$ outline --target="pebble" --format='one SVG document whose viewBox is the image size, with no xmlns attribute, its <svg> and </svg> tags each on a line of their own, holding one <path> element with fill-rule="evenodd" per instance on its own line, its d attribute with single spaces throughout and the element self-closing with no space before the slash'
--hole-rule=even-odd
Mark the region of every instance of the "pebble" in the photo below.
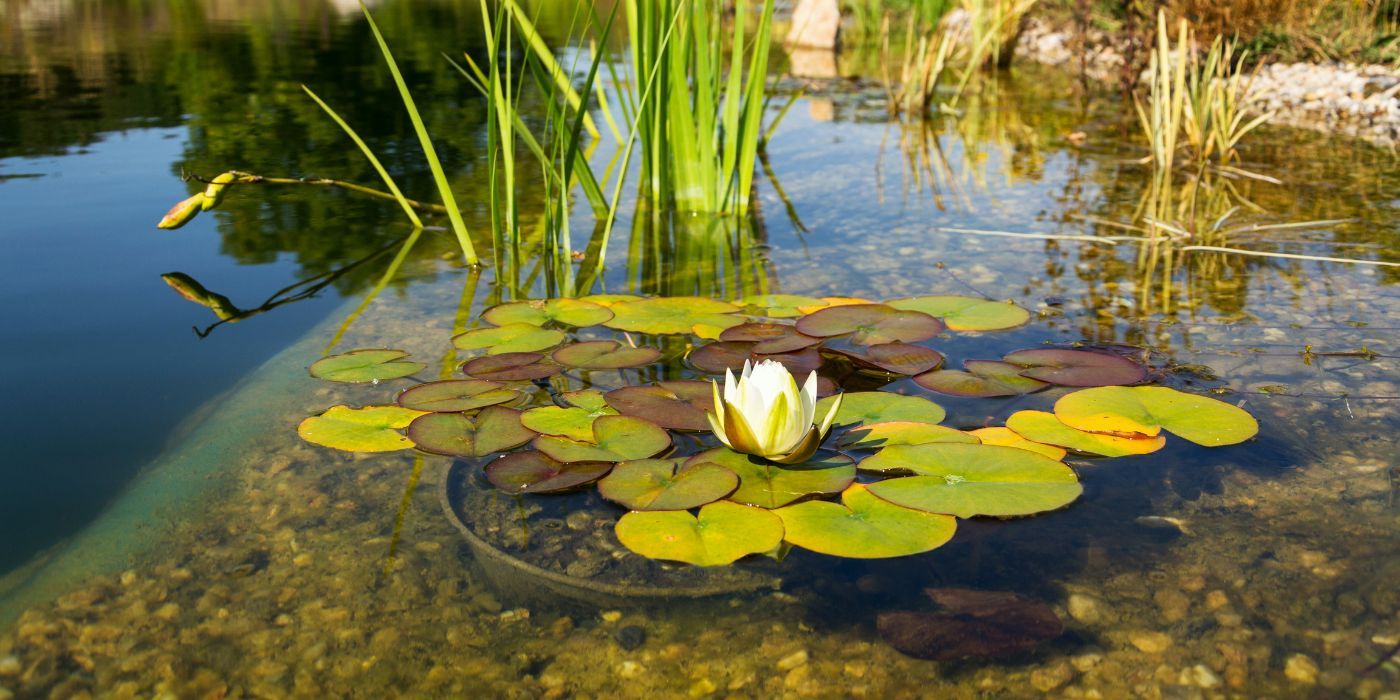
<svg viewBox="0 0 1400 700">
<path fill-rule="evenodd" d="M 600 616 L 603 622 L 608 623 L 614 623 L 618 621 L 622 618 L 622 612 L 617 610 L 611 610 L 605 611 Z"/>
<path fill-rule="evenodd" d="M 693 683 L 687 691 L 688 696 L 692 698 L 698 698 L 713 694 L 718 690 L 717 686 L 708 678 L 701 678 Z"/>
<path fill-rule="evenodd" d="M 10 655 L 4 657 L 0 657 L 0 676 L 18 676 L 23 669 L 19 660 L 16 656 Z"/>
<path fill-rule="evenodd" d="M 641 676 L 646 673 L 647 669 L 645 666 L 637 662 L 628 660 L 623 662 L 618 666 L 617 671 L 618 676 L 624 679 L 633 679 Z"/>
<path fill-rule="evenodd" d="M 1087 594 L 1076 593 L 1070 595 L 1067 602 L 1067 608 L 1070 615 L 1075 621 L 1085 625 L 1094 625 L 1100 622 L 1104 617 L 1104 607 L 1101 601 L 1095 597 Z"/>
<path fill-rule="evenodd" d="M 1036 669 L 1030 673 L 1030 684 L 1042 693 L 1047 693 L 1067 684 L 1075 678 L 1075 670 L 1069 662 L 1063 660 L 1050 666 Z"/>
<path fill-rule="evenodd" d="M 1205 607 L 1212 612 L 1228 605 L 1229 601 L 1228 595 L 1224 591 L 1218 590 L 1212 590 L 1207 595 L 1205 599 Z"/>
<path fill-rule="evenodd" d="M 787 671 L 806 664 L 809 657 L 808 652 L 804 649 L 790 654 L 777 661 L 776 666 L 779 670 Z"/>
<path fill-rule="evenodd" d="M 1180 681 L 1183 684 L 1209 689 L 1219 687 L 1222 682 L 1219 676 L 1211 669 L 1203 664 L 1198 664 L 1182 671 Z"/>
<path fill-rule="evenodd" d="M 1173 641 L 1171 637 L 1165 633 L 1150 631 L 1135 631 L 1129 633 L 1129 642 L 1140 651 L 1151 654 L 1159 654 L 1167 650 L 1172 645 Z"/>
<path fill-rule="evenodd" d="M 637 625 L 627 625 L 618 630 L 614 636 L 615 640 L 622 649 L 626 651 L 632 651 L 640 647 L 645 643 L 647 636 L 645 629 Z"/>
<path fill-rule="evenodd" d="M 1286 677 L 1295 683 L 1310 685 L 1316 684 L 1319 670 L 1315 661 L 1306 655 L 1302 654 L 1292 654 L 1286 661 L 1284 671 Z"/>
<path fill-rule="evenodd" d="M 1185 618 L 1190 606 L 1190 600 L 1186 595 L 1175 589 L 1164 589 L 1156 592 L 1153 598 L 1161 613 L 1163 620 L 1169 623 L 1180 621 Z"/>
</svg>

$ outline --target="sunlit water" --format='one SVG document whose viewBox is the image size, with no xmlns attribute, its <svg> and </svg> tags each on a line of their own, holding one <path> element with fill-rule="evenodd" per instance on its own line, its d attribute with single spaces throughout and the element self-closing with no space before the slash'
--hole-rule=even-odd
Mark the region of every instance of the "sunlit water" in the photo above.
<svg viewBox="0 0 1400 700">
<path fill-rule="evenodd" d="M 1395 268 L 1193 253 L 1165 288 L 1136 264 L 1137 247 L 986 234 L 1114 235 L 1133 218 L 1145 181 L 1126 108 L 1112 96 L 1082 96 L 1070 78 L 1024 70 L 927 129 L 887 123 L 871 92 L 847 85 L 802 99 L 771 143 L 769 160 L 801 228 L 769 179 L 760 179 L 764 256 L 703 271 L 666 237 L 619 236 L 609 251 L 608 291 L 734 295 L 748 290 L 884 298 L 931 292 L 1009 298 L 1037 313 L 1031 325 L 1006 333 L 953 336 L 939 346 L 955 362 L 1045 343 L 1118 343 L 1146 348 L 1176 383 L 1242 404 L 1261 420 L 1259 439 L 1212 452 L 1174 443 L 1152 456 L 1077 463 L 1086 493 L 1071 509 L 1024 521 L 964 523 L 954 543 L 921 557 L 863 563 L 796 555 L 781 565 L 781 591 L 639 607 L 567 596 L 510 573 L 466 545 L 439 505 L 449 459 L 336 453 L 299 442 L 292 426 L 331 405 L 380 403 L 409 380 L 364 387 L 315 383 L 303 369 L 323 353 L 359 347 L 401 347 L 446 372 L 461 360 L 447 340 L 512 287 L 444 260 L 454 241 L 433 230 L 415 241 L 395 275 L 385 277 L 408 232 L 391 206 L 303 188 L 239 192 L 223 210 L 172 233 L 153 229 L 160 212 L 195 187 L 179 183 L 180 170 L 209 175 L 233 166 L 271 175 L 318 175 L 372 183 L 374 175 L 296 85 L 311 84 L 369 137 L 410 192 L 432 191 L 362 22 L 312 2 L 148 9 L 142 3 L 7 3 L 0 85 L 0 228 L 6 403 L 0 533 L 0 687 L 21 697 L 88 692 L 111 696 L 638 696 L 1026 696 L 1053 690 L 1079 696 L 1377 696 L 1400 685 L 1397 667 L 1374 663 L 1400 641 L 1400 540 L 1396 540 L 1397 306 Z M 1236 244 L 1261 251 L 1396 261 L 1399 183 L 1392 154 L 1320 135 L 1265 129 L 1245 150 L 1242 166 L 1284 182 L 1233 181 L 1247 205 L 1229 219 L 1258 225 L 1345 218 L 1344 223 L 1240 233 Z M 873 620 L 881 611 L 930 609 L 921 589 L 952 586 L 1012 591 L 1056 605 L 1068 632 L 1035 652 L 1009 659 L 938 664 L 906 658 L 880 642 Z M 475 36 L 474 3 L 387 2 L 379 11 L 469 201 L 479 202 L 481 104 L 435 60 Z M 195 335 L 218 319 L 166 288 L 159 275 L 181 270 L 250 309 L 287 284 L 351 266 L 319 295 Z M 1013 411 L 1051 405 L 1054 393 L 997 401 L 938 398 L 956 428 L 999 423 Z M 906 380 L 892 389 L 926 393 Z"/>
</svg>

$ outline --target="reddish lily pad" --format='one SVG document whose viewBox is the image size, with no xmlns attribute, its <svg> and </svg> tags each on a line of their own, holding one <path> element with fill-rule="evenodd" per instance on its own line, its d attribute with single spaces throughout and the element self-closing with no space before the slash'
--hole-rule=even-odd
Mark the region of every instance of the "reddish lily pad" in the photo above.
<svg viewBox="0 0 1400 700">
<path fill-rule="evenodd" d="M 716 464 L 738 475 L 739 485 L 727 500 L 765 508 L 777 508 L 808 496 L 839 493 L 854 480 L 856 472 L 853 462 L 850 458 L 834 453 L 820 454 L 808 462 L 796 465 L 780 465 L 724 448 L 716 448 L 690 457 L 684 464 L 685 469 L 705 464 Z"/>
<path fill-rule="evenodd" d="M 709 463 L 695 465 L 690 468 L 679 468 L 682 460 L 666 459 L 648 459 L 622 462 L 597 485 L 602 496 L 632 510 L 688 510 L 718 500 L 733 492 L 739 482 L 738 476 L 724 467 Z"/>
<path fill-rule="evenodd" d="M 585 327 L 604 323 L 612 318 L 613 314 L 606 306 L 588 301 L 573 299 L 561 298 L 557 299 L 520 301 L 502 304 L 486 310 L 482 315 L 483 319 L 497 326 L 503 326 L 520 323 L 537 326 L 552 322 L 575 327 Z"/>
<path fill-rule="evenodd" d="M 956 520 L 948 515 L 933 514 L 899 506 L 876 497 L 860 484 L 852 484 L 842 492 L 842 504 L 818 500 L 791 505 L 774 511 L 783 521 L 785 532 L 784 539 L 795 546 L 830 555 L 853 558 L 886 558 L 904 556 L 930 551 L 948 542 L 956 530 Z"/>
<path fill-rule="evenodd" d="M 1011 303 L 993 301 L 963 296 L 942 295 L 905 298 L 886 302 L 893 308 L 919 311 L 942 319 L 949 329 L 957 331 L 988 331 L 1008 329 L 1023 325 L 1029 320 L 1030 314 L 1027 310 Z"/>
<path fill-rule="evenodd" d="M 317 378 L 344 383 L 356 383 L 377 382 L 412 375 L 425 367 L 423 363 L 401 360 L 409 355 L 406 351 L 390 349 L 360 349 L 320 359 L 309 367 L 310 375 Z"/>
<path fill-rule="evenodd" d="M 814 348 L 808 348 L 791 353 L 771 354 L 760 354 L 753 351 L 754 343 L 720 341 L 699 347 L 692 351 L 689 357 L 691 364 L 703 371 L 713 374 L 724 374 L 726 370 L 741 371 L 746 361 L 756 363 L 762 360 L 773 360 L 783 365 L 795 376 L 804 377 L 821 366 L 823 360 L 821 354 Z"/>
<path fill-rule="evenodd" d="M 719 340 L 724 341 L 753 343 L 752 352 L 760 354 L 775 354 L 792 352 L 819 344 L 821 339 L 802 334 L 791 324 L 764 322 L 751 322 L 741 324 L 724 330 L 719 336 Z"/>
<path fill-rule="evenodd" d="M 980 442 L 976 436 L 950 427 L 930 423 L 907 421 L 892 421 L 863 425 L 846 433 L 840 440 L 841 445 L 848 448 L 872 450 L 895 445 L 910 445 L 940 442 L 950 442 L 974 444 Z"/>
<path fill-rule="evenodd" d="M 871 345 L 865 352 L 839 351 L 859 366 L 899 375 L 915 375 L 925 373 L 935 369 L 943 363 L 944 357 L 941 353 L 926 347 L 899 342 Z"/>
<path fill-rule="evenodd" d="M 615 532 L 620 542 L 630 550 L 648 558 L 678 561 L 699 566 L 720 566 L 729 564 L 745 556 L 773 551 L 782 543 L 783 522 L 769 511 L 722 501 L 704 505 L 695 517 L 686 511 L 660 511 L 628 512 L 617 522 Z"/>
<path fill-rule="evenodd" d="M 916 383 L 928 389 L 951 396 L 970 397 L 987 397 L 1014 396 L 1031 393 L 1046 388 L 1050 384 L 1021 375 L 1022 368 L 1005 362 L 982 360 L 969 360 L 964 362 L 967 371 L 951 370 L 938 370 L 913 377 Z"/>
<path fill-rule="evenodd" d="M 519 411 L 501 406 L 488 406 L 475 415 L 460 413 L 431 413 L 418 418 L 408 425 L 406 435 L 420 449 L 432 453 L 460 457 L 480 457 L 522 446 L 536 434 L 522 426 Z"/>
<path fill-rule="evenodd" d="M 550 377 L 563 371 L 563 367 L 550 362 L 545 362 L 545 356 L 539 353 L 527 352 L 519 352 L 481 357 L 465 362 L 461 369 L 464 374 L 480 379 L 500 381 L 509 381 L 532 380 Z"/>
<path fill-rule="evenodd" d="M 397 403 L 405 408 L 433 412 L 460 412 L 508 402 L 520 398 L 520 393 L 496 382 L 480 380 L 446 380 L 417 385 L 404 390 L 397 398 Z"/>
<path fill-rule="evenodd" d="M 503 456 L 491 462 L 485 469 L 486 478 L 500 490 L 514 494 L 554 493 L 572 490 L 598 480 L 610 471 L 613 466 L 611 462 L 583 462 L 561 463 L 535 451 L 526 451 Z"/>
<path fill-rule="evenodd" d="M 1121 356 L 1092 351 L 1061 349 L 1027 349 L 1011 353 L 1002 358 L 1005 362 L 1025 368 L 1020 372 L 1022 376 L 1063 386 L 1090 387 L 1136 384 L 1146 378 L 1146 369 L 1141 365 Z"/>
<path fill-rule="evenodd" d="M 925 591 L 943 610 L 937 613 L 902 611 L 882 613 L 877 619 L 877 627 L 882 639 L 900 652 L 915 658 L 939 661 L 950 661 L 966 658 L 1000 658 L 1025 653 L 1063 633 L 1063 624 L 1049 605 L 1009 592 L 945 588 Z"/>
<path fill-rule="evenodd" d="M 692 431 L 705 431 L 710 429 L 705 410 L 713 410 L 712 391 L 709 382 L 683 381 L 665 382 L 658 386 L 640 386 L 619 388 L 604 394 L 608 404 L 622 414 L 644 418 L 667 429 Z"/>
<path fill-rule="evenodd" d="M 640 367 L 656 361 L 661 357 L 661 351 L 647 347 L 631 347 L 613 340 L 598 340 L 570 344 L 555 350 L 551 356 L 554 361 L 565 366 L 593 370 L 618 369 Z"/>
<path fill-rule="evenodd" d="M 590 461 L 617 462 L 649 458 L 661 452 L 671 445 L 671 437 L 665 430 L 653 423 L 636 417 L 618 415 L 598 417 L 593 423 L 593 440 L 588 442 L 553 436 L 542 436 L 534 440 L 534 448 L 559 462 Z"/>
<path fill-rule="evenodd" d="M 565 341 L 566 336 L 563 332 L 555 329 L 546 329 L 526 323 L 516 323 L 498 327 L 486 327 L 469 330 L 453 338 L 454 346 L 462 350 L 486 349 L 489 355 L 540 351 L 554 347 Z"/>
<path fill-rule="evenodd" d="M 799 319 L 796 324 L 797 330 L 806 335 L 825 338 L 850 334 L 850 342 L 860 345 L 873 345 L 898 341 L 905 342 L 915 342 L 934 337 L 943 330 L 944 326 L 938 319 L 918 311 L 902 311 L 883 304 L 859 304 L 824 308 Z"/>
</svg>

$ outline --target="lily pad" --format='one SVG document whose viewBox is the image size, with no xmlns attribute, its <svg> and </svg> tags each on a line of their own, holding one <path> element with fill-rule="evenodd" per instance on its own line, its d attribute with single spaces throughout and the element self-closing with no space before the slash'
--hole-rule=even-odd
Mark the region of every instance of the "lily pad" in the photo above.
<svg viewBox="0 0 1400 700">
<path fill-rule="evenodd" d="M 819 298 L 807 296 L 784 294 L 764 294 L 747 296 L 737 300 L 737 304 L 758 315 L 776 318 L 790 318 L 799 316 L 809 312 L 801 309 L 818 309 L 827 306 L 827 302 Z"/>
<path fill-rule="evenodd" d="M 960 331 L 989 331 L 1013 328 L 1025 324 L 1031 318 L 1028 310 L 1011 303 L 993 301 L 963 296 L 945 295 L 904 298 L 886 302 L 890 306 L 897 309 L 918 311 L 942 319 L 949 329 Z"/>
<path fill-rule="evenodd" d="M 640 367 L 656 361 L 661 357 L 661 352 L 655 348 L 643 347 L 631 347 L 614 340 L 598 340 L 570 344 L 555 350 L 551 356 L 554 361 L 565 366 L 591 370 L 618 369 Z"/>
<path fill-rule="evenodd" d="M 861 468 L 876 471 L 909 470 L 917 475 L 882 481 L 869 486 L 871 492 L 892 503 L 932 513 L 941 513 L 966 518 L 977 516 L 1021 516 L 1060 508 L 1075 500 L 1083 490 L 1075 473 L 1063 463 L 1028 451 L 1011 447 L 946 443 L 921 445 L 888 447 L 862 462 Z"/>
<path fill-rule="evenodd" d="M 904 421 L 891 421 L 864 425 L 845 433 L 839 442 L 842 446 L 852 449 L 873 450 L 896 445 L 912 445 L 942 442 L 949 442 L 974 444 L 979 442 L 978 438 L 971 434 L 945 426 L 922 422 Z"/>
<path fill-rule="evenodd" d="M 1005 362 L 982 360 L 970 360 L 963 362 L 968 371 L 950 370 L 939 370 L 916 376 L 913 381 L 926 388 L 947 395 L 965 397 L 985 397 L 1014 396 L 1036 392 L 1047 387 L 1048 383 L 1022 376 L 1022 368 Z"/>
<path fill-rule="evenodd" d="M 594 294 L 578 298 L 579 300 L 599 305 L 610 308 L 618 303 L 643 300 L 646 297 L 628 294 Z"/>
<path fill-rule="evenodd" d="M 465 375 L 481 379 L 503 381 L 533 380 L 550 377 L 563 371 L 563 367 L 551 362 L 544 362 L 545 356 L 539 353 L 527 352 L 483 356 L 466 362 L 460 368 Z"/>
<path fill-rule="evenodd" d="M 926 347 L 898 342 L 871 345 L 865 352 L 840 351 L 842 355 L 848 357 L 859 366 L 873 368 L 884 372 L 901 375 L 915 375 L 925 373 L 935 369 L 943 363 L 944 357 L 941 353 Z"/>
<path fill-rule="evenodd" d="M 673 381 L 657 386 L 642 386 L 624 387 L 610 391 L 605 396 L 608 404 L 622 414 L 644 418 L 664 428 L 689 431 L 705 431 L 711 429 L 704 411 L 713 410 L 713 395 L 709 382 L 687 381 Z"/>
<path fill-rule="evenodd" d="M 850 297 L 829 296 L 820 298 L 820 303 L 801 306 L 796 309 L 803 314 L 809 314 L 826 307 L 837 306 L 841 306 L 876 303 L 870 300 L 862 298 Z"/>
<path fill-rule="evenodd" d="M 298 425 L 298 433 L 301 438 L 310 443 L 341 450 L 357 452 L 382 452 L 395 451 L 414 447 L 414 442 L 397 431 L 411 424 L 414 419 L 424 415 L 422 412 L 398 406 L 372 406 L 359 408 L 337 405 L 328 409 L 320 415 L 306 418 Z"/>
<path fill-rule="evenodd" d="M 821 339 L 802 334 L 791 324 L 763 322 L 750 322 L 734 326 L 725 330 L 717 337 L 723 341 L 754 343 L 751 352 L 762 354 L 772 354 L 792 352 L 819 344 Z"/>
<path fill-rule="evenodd" d="M 601 324 L 611 319 L 614 315 L 607 307 L 593 302 L 576 299 L 561 298 L 557 299 L 521 301 L 502 304 L 486 310 L 482 315 L 483 319 L 497 326 L 504 326 L 520 323 L 537 326 L 552 322 L 575 327 L 586 327 Z"/>
<path fill-rule="evenodd" d="M 843 394 L 842 402 L 833 423 L 837 425 L 860 424 L 865 425 L 894 421 L 907 421 L 927 423 L 940 423 L 947 414 L 942 407 L 926 398 L 900 395 L 886 392 L 848 392 Z M 829 397 L 818 402 L 815 413 L 819 416 L 825 416 L 835 398 Z"/>
<path fill-rule="evenodd" d="M 631 551 L 649 558 L 683 562 L 699 566 L 720 566 L 729 564 L 747 555 L 769 552 L 777 548 L 783 539 L 783 522 L 769 511 L 722 501 L 703 506 L 696 517 L 685 511 L 660 511 L 628 512 L 618 522 L 615 531 L 619 541 Z"/>
<path fill-rule="evenodd" d="M 572 490 L 597 480 L 614 468 L 611 462 L 583 462 L 561 463 L 535 451 L 526 451 L 503 456 L 489 463 L 485 469 L 486 478 L 500 490 L 514 494 L 528 494 L 553 493 Z"/>
<path fill-rule="evenodd" d="M 1147 454 L 1161 449 L 1165 443 L 1164 436 L 1122 436 L 1081 431 L 1065 424 L 1052 413 L 1026 410 L 1017 412 L 1008 417 L 1006 427 L 1026 440 L 1062 447 L 1081 453 L 1111 457 Z"/>
<path fill-rule="evenodd" d="M 518 447 L 530 441 L 537 434 L 522 425 L 520 411 L 500 406 L 489 406 L 474 415 L 462 413 L 433 413 L 421 416 L 408 425 L 407 435 L 420 449 L 432 453 L 460 457 L 481 457 Z"/>
<path fill-rule="evenodd" d="M 1010 353 L 1002 359 L 1006 362 L 1025 368 L 1020 372 L 1022 376 L 1063 386 L 1088 387 L 1135 384 L 1146 378 L 1146 368 L 1124 357 L 1100 352 L 1063 349 L 1028 349 Z"/>
<path fill-rule="evenodd" d="M 999 658 L 1025 653 L 1060 635 L 1064 625 L 1049 605 L 1010 592 L 944 588 L 926 590 L 927 594 L 944 609 L 939 612 L 894 611 L 880 614 L 877 619 L 877 628 L 882 639 L 900 652 L 916 658 L 939 661 L 949 661 L 966 658 Z"/>
<path fill-rule="evenodd" d="M 311 375 L 316 378 L 345 383 L 357 383 L 376 382 L 409 376 L 423 369 L 426 365 L 416 362 L 401 360 L 409 355 L 406 351 L 390 349 L 360 349 L 323 358 L 312 364 L 309 369 Z"/>
<path fill-rule="evenodd" d="M 397 402 L 400 406 L 420 411 L 439 412 L 460 412 L 508 402 L 518 398 L 521 393 L 496 382 L 480 380 L 445 380 L 422 384 L 408 388 L 399 394 Z"/>
<path fill-rule="evenodd" d="M 546 329 L 527 323 L 516 323 L 498 327 L 485 327 L 471 330 L 453 337 L 454 346 L 462 350 L 487 349 L 488 355 L 531 352 L 552 348 L 563 342 L 567 336 L 562 331 L 554 329 Z"/>
<path fill-rule="evenodd" d="M 740 311 L 739 307 L 722 301 L 700 297 L 662 297 L 616 303 L 611 308 L 615 317 L 604 324 L 609 327 L 620 330 L 652 334 L 690 334 L 695 325 L 704 324 L 726 326 L 731 320 L 726 316 Z"/>
<path fill-rule="evenodd" d="M 728 496 L 728 500 L 764 508 L 777 508 L 807 496 L 838 493 L 854 481 L 856 471 L 852 459 L 833 453 L 822 454 L 810 461 L 799 465 L 779 465 L 720 447 L 692 456 L 683 464 L 686 469 L 705 464 L 719 465 L 738 475 L 739 487 Z"/>
<path fill-rule="evenodd" d="M 938 319 L 918 311 L 902 311 L 883 304 L 857 304 L 824 308 L 807 315 L 797 321 L 797 330 L 809 336 L 830 337 L 850 334 L 850 342 L 860 345 L 873 345 L 898 341 L 915 342 L 934 337 L 943 330 L 944 326 Z"/>
<path fill-rule="evenodd" d="M 665 430 L 650 422 L 636 417 L 618 415 L 598 417 L 593 424 L 593 441 L 581 441 L 555 436 L 542 436 L 534 440 L 534 448 L 559 462 L 592 461 L 617 462 L 648 458 L 653 456 L 670 446 L 671 438 Z"/>
<path fill-rule="evenodd" d="M 647 459 L 621 462 L 598 486 L 601 495 L 632 510 L 688 510 L 721 499 L 733 491 L 739 483 L 738 475 L 723 467 L 709 462 L 678 470 L 682 460 L 664 459 Z"/>
<path fill-rule="evenodd" d="M 785 532 L 784 539 L 791 544 L 824 554 L 853 558 L 884 558 L 904 556 L 930 551 L 948 542 L 956 531 L 956 520 L 949 516 L 924 512 L 899 506 L 874 496 L 862 484 L 853 484 L 842 492 L 842 504 L 825 501 L 810 501 L 789 506 L 774 511 L 782 520 Z"/>
<path fill-rule="evenodd" d="M 1063 459 L 1068 452 L 1063 448 L 1029 440 L 1007 427 L 989 427 L 969 431 L 984 444 L 1011 447 L 1027 450 L 1057 460 Z"/>
<path fill-rule="evenodd" d="M 809 373 L 818 369 L 823 361 L 821 354 L 814 348 L 808 348 L 791 353 L 769 354 L 760 354 L 753 351 L 754 343 L 720 341 L 701 346 L 691 352 L 688 359 L 696 368 L 711 374 L 722 374 L 729 370 L 739 372 L 747 361 L 756 363 L 762 360 L 773 360 L 783 365 L 795 376 L 805 378 Z"/>
<path fill-rule="evenodd" d="M 1240 443 L 1258 434 L 1258 423 L 1251 415 L 1242 409 L 1212 398 L 1185 393 L 1166 387 L 1141 386 L 1137 387 L 1103 387 L 1080 390 L 1062 397 L 1055 403 L 1055 415 L 1067 425 L 1084 431 L 1120 434 L 1156 435 L 1164 429 L 1194 443 L 1206 446 L 1222 446 Z"/>
<path fill-rule="evenodd" d="M 617 415 L 618 412 L 606 404 L 592 405 L 590 401 L 590 406 L 572 406 L 568 407 L 552 406 L 537 407 L 526 411 L 521 416 L 522 424 L 527 428 L 541 434 L 559 436 L 579 441 L 587 442 L 593 440 L 593 424 L 596 419 L 608 415 Z M 601 392 L 588 392 L 596 394 L 601 402 Z"/>
</svg>

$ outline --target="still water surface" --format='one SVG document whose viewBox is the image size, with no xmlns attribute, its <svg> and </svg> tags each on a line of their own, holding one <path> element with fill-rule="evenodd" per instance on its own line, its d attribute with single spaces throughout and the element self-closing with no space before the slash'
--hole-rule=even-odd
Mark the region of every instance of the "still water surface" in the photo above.
<svg viewBox="0 0 1400 700">
<path fill-rule="evenodd" d="M 1081 465 L 1086 494 L 1071 510 L 1019 523 L 970 523 L 952 545 L 924 557 L 864 564 L 795 557 L 781 593 L 607 614 L 549 594 L 531 596 L 474 560 L 437 505 L 447 460 L 334 454 L 299 443 L 291 426 L 331 404 L 381 402 L 389 388 L 318 386 L 303 369 L 329 348 L 395 346 L 439 358 L 454 328 L 513 287 L 450 263 L 451 237 L 430 230 L 408 250 L 403 267 L 375 291 L 408 232 L 393 207 L 311 188 L 256 189 L 173 233 L 153 228 L 162 211 L 196 187 L 179 177 L 228 169 L 373 182 L 375 176 L 298 87 L 308 83 L 356 125 L 411 194 L 433 190 L 362 20 L 317 2 L 155 3 L 14 1 L 0 4 L 0 241 L 0 330 L 5 348 L 0 534 L 0 659 L 15 657 L 22 671 L 0 675 L 0 687 L 23 696 L 88 689 L 117 696 L 454 695 L 778 694 L 891 696 L 921 692 L 1023 696 L 1058 687 L 1106 697 L 1208 693 L 1377 695 L 1400 684 L 1395 665 L 1372 666 L 1400 637 L 1400 546 L 1394 488 L 1399 300 L 1396 269 L 1295 260 L 1197 255 L 1176 271 L 1169 288 L 1145 277 L 1132 248 L 949 230 L 1116 236 L 1138 207 L 1145 183 L 1125 106 L 1112 95 L 1086 94 L 1067 76 L 1025 70 L 978 91 L 961 117 L 918 127 L 888 123 L 862 84 L 829 84 L 798 103 L 770 147 L 770 162 L 800 227 L 768 178 L 760 186 L 765 255 L 698 269 L 674 236 L 727 236 L 697 222 L 620 237 L 609 252 L 608 291 L 718 294 L 761 290 L 881 298 L 937 292 L 1009 298 L 1038 313 L 1031 325 L 1005 334 L 952 338 L 943 348 L 951 358 L 986 357 L 1048 341 L 1122 343 L 1150 349 L 1155 366 L 1187 366 L 1177 380 L 1202 390 L 1227 386 L 1262 422 L 1260 439 L 1211 453 L 1176 444 L 1156 455 Z M 1270 128 L 1244 150 L 1245 165 L 1285 184 L 1238 180 L 1235 221 L 1263 224 L 1346 218 L 1347 223 L 1241 233 L 1242 247 L 1314 255 L 1400 261 L 1400 183 L 1393 155 L 1358 143 Z M 1003 662 L 936 664 L 908 659 L 881 644 L 873 623 L 878 612 L 926 607 L 919 590 L 933 585 L 1016 591 L 1055 604 L 1070 631 L 1043 650 Z M 391 0 L 377 10 L 481 232 L 482 104 L 442 66 L 438 51 L 474 50 L 476 3 Z M 218 319 L 168 289 L 160 275 L 180 271 L 248 309 L 295 282 L 341 271 L 315 296 L 197 334 Z M 1040 396 L 998 402 L 939 398 L 957 427 L 977 426 L 1052 400 Z"/>
</svg>

